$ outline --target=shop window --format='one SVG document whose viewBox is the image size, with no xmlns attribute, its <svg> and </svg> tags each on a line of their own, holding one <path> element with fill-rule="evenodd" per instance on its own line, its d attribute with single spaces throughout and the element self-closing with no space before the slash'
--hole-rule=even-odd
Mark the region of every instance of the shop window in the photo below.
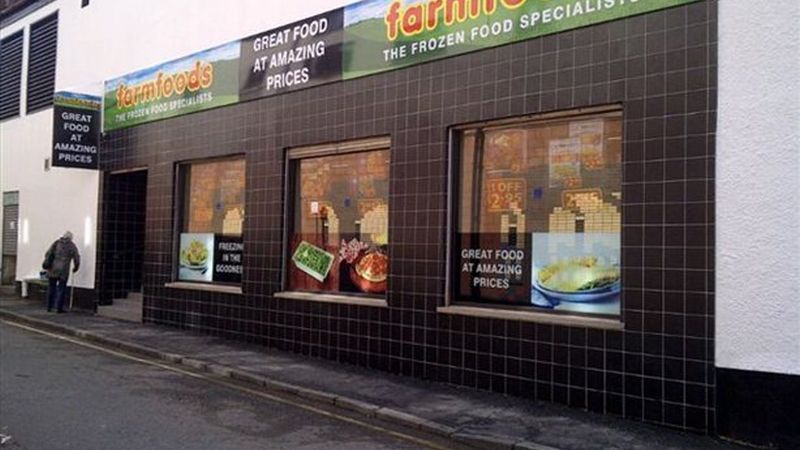
<svg viewBox="0 0 800 450">
<path fill-rule="evenodd" d="M 177 261 L 177 280 L 182 281 L 212 283 L 240 284 L 242 275 L 243 242 L 242 233 L 245 211 L 245 161 L 242 157 L 184 164 L 179 167 L 179 181 L 181 192 L 181 214 Z"/>
<path fill-rule="evenodd" d="M 543 311 L 616 317 L 620 314 L 621 173 L 622 123 L 619 110 L 587 115 L 562 115 L 545 119 L 496 123 L 460 128 L 454 133 L 459 187 L 456 208 L 456 232 L 454 238 L 454 303 L 471 302 L 502 306 L 514 306 Z"/>
<path fill-rule="evenodd" d="M 386 294 L 389 258 L 388 249 L 389 184 L 390 156 L 388 139 L 376 139 L 322 147 L 293 149 L 289 153 L 289 178 L 293 186 L 289 227 L 286 284 L 289 291 L 340 294 L 382 298 Z"/>
</svg>

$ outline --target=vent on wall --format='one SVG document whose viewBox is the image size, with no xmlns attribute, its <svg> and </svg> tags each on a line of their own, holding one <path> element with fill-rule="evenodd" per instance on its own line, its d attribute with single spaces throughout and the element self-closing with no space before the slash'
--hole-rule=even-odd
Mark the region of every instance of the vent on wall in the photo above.
<svg viewBox="0 0 800 450">
<path fill-rule="evenodd" d="M 20 98 L 23 52 L 23 32 L 21 30 L 1 40 L 0 41 L 0 120 L 17 116 L 20 112 Z"/>
<path fill-rule="evenodd" d="M 30 30 L 30 38 L 28 64 L 27 95 L 27 114 L 52 105 L 55 84 L 58 20 L 58 13 L 55 13 L 31 25 Z"/>
</svg>

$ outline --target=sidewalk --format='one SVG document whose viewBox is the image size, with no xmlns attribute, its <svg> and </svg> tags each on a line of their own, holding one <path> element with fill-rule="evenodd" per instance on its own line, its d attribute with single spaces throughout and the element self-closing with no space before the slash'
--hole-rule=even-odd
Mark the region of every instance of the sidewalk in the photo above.
<svg viewBox="0 0 800 450">
<path fill-rule="evenodd" d="M 439 434 L 480 448 L 559 449 L 734 449 L 741 448 L 704 436 L 679 432 L 617 418 L 584 412 L 548 403 L 536 402 L 413 379 L 336 363 L 159 326 L 130 323 L 84 314 L 49 314 L 35 302 L 3 297 L 0 301 L 0 318 L 87 339 L 99 344 L 174 362 L 258 385 L 268 390 L 282 391 Z"/>
</svg>

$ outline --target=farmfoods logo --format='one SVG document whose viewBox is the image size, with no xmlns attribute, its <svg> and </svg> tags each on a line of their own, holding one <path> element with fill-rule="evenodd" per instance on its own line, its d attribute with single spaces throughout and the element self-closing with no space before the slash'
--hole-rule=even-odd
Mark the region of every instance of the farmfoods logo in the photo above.
<svg viewBox="0 0 800 450">
<path fill-rule="evenodd" d="M 238 42 L 234 42 L 120 77 L 105 83 L 103 124 L 106 131 L 112 130 L 234 103 L 239 102 L 238 77 L 240 48 Z"/>
<path fill-rule="evenodd" d="M 513 10 L 525 4 L 527 0 L 429 0 L 426 2 L 409 5 L 404 9 L 402 1 L 393 1 L 390 6 L 385 18 L 387 29 L 386 35 L 389 41 L 395 41 L 400 33 L 405 36 L 409 37 L 417 35 L 425 31 L 433 31 L 437 29 L 441 20 L 447 27 L 455 24 L 464 22 L 468 19 L 477 19 L 482 15 L 491 16 L 496 12 L 499 5 L 508 10 Z"/>
<path fill-rule="evenodd" d="M 414 2 L 407 0 L 408 4 L 405 8 L 402 0 L 394 0 L 390 4 L 384 18 L 387 39 L 392 43 L 400 37 L 413 37 L 423 33 L 436 31 L 440 24 L 450 27 L 472 20 L 483 19 L 488 23 L 494 20 L 513 20 L 511 16 L 516 16 L 521 28 L 532 28 L 536 26 L 587 15 L 601 14 L 613 9 L 620 9 L 626 6 L 630 8 L 637 3 L 650 4 L 651 10 L 654 3 L 662 2 L 662 7 L 671 6 L 666 3 L 680 3 L 668 0 L 431 0 Z M 495 28 L 505 33 L 512 32 L 513 26 Z"/>
<path fill-rule="evenodd" d="M 133 86 L 129 86 L 123 83 L 118 86 L 116 92 L 117 106 L 122 109 L 131 108 L 143 104 L 170 98 L 174 96 L 181 96 L 185 93 L 194 93 L 202 89 L 210 88 L 214 81 L 214 64 L 196 61 L 193 70 L 169 74 L 159 71 L 155 78 Z"/>
</svg>

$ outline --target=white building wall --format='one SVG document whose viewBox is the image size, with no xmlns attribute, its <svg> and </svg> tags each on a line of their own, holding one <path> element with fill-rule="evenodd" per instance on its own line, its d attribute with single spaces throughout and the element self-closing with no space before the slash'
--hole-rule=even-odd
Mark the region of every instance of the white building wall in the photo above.
<svg viewBox="0 0 800 450">
<path fill-rule="evenodd" d="M 250 0 L 223 2 L 215 0 L 92 0 L 88 7 L 81 9 L 79 1 L 57 0 L 2 28 L 0 38 L 7 36 L 58 10 L 59 21 L 56 80 L 56 90 L 73 90 L 100 95 L 103 81 L 273 28 L 351 3 L 344 0 L 308 0 L 303 2 Z M 94 288 L 99 175 L 95 172 L 72 169 L 54 168 L 46 172 L 43 161 L 51 155 L 52 108 L 29 116 L 24 114 L 28 33 L 26 29 L 22 84 L 23 88 L 21 117 L 0 122 L 0 191 L 20 191 L 20 238 L 17 263 L 17 281 L 38 274 L 43 256 L 49 244 L 67 229 L 72 230 L 83 258 L 82 269 L 74 279 L 77 287 Z M 23 227 L 27 223 L 28 239 L 23 241 Z"/>
<path fill-rule="evenodd" d="M 796 0 L 725 1 L 719 1 L 719 100 L 717 158 L 717 231 L 716 364 L 721 367 L 746 370 L 800 374 L 800 79 L 800 3 Z"/>
<path fill-rule="evenodd" d="M 0 39 L 24 28 L 23 65 L 20 116 L 0 122 L 0 191 L 19 191 L 19 223 L 16 279 L 20 281 L 26 278 L 38 276 L 44 254 L 51 243 L 67 230 L 73 231 L 82 259 L 81 271 L 70 281 L 77 287 L 93 288 L 95 280 L 96 237 L 98 184 L 99 177 L 96 172 L 58 168 L 45 169 L 45 160 L 51 157 L 53 110 L 48 108 L 27 115 L 25 89 L 27 81 L 29 26 L 59 9 L 59 37 L 56 75 L 58 88 L 59 67 L 64 51 L 62 45 L 61 16 L 70 8 L 75 9 L 80 7 L 80 2 L 52 2 L 18 20 L 3 27 L 0 31 Z"/>
<path fill-rule="evenodd" d="M 87 8 L 65 10 L 62 25 L 64 32 L 59 38 L 63 48 L 76 49 L 63 54 L 58 79 L 60 86 L 79 86 L 99 80 L 108 80 L 133 71 L 149 67 L 274 28 L 352 3 L 355 0 L 315 0 L 293 1 L 267 0 L 234 0 L 230 1 L 205 0 L 93 0 Z"/>
</svg>

